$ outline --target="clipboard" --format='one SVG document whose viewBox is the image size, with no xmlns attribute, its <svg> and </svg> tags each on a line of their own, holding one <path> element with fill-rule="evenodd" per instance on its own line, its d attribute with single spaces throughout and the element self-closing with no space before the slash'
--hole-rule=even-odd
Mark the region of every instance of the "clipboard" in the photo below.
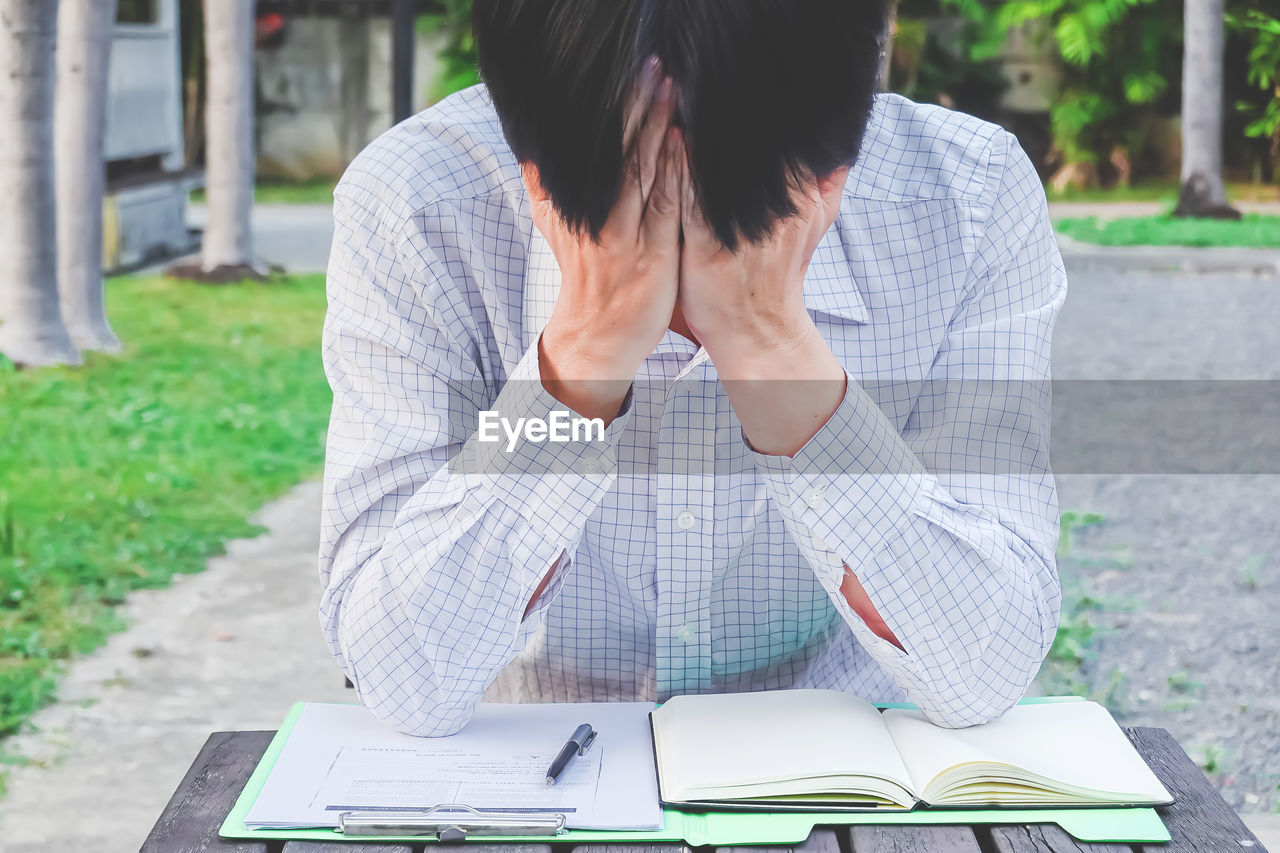
<svg viewBox="0 0 1280 853">
<path fill-rule="evenodd" d="M 420 811 L 345 812 L 341 819 L 351 830 L 323 828 L 297 829 L 247 829 L 244 822 L 306 704 L 300 702 L 291 709 L 220 828 L 219 835 L 224 839 L 341 841 L 345 837 L 363 841 L 464 842 L 474 838 L 487 842 L 521 842 L 534 838 L 573 843 L 684 843 L 691 846 L 800 845 L 818 825 L 992 825 L 1055 824 L 1068 834 L 1083 842 L 1156 843 L 1169 841 L 1171 836 L 1154 808 L 984 809 L 917 810 L 898 812 L 691 812 L 664 807 L 662 830 L 620 831 L 565 829 L 563 815 L 534 815 L 473 809 L 463 804 L 425 804 Z M 1058 701 L 1054 698 L 1031 701 Z"/>
</svg>

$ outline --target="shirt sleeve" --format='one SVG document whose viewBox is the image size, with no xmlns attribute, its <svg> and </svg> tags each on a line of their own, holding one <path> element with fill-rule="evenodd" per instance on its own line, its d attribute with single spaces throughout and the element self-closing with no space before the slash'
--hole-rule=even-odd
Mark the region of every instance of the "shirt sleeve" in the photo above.
<svg viewBox="0 0 1280 853">
<path fill-rule="evenodd" d="M 320 575 L 324 589 L 320 614 L 325 639 L 364 704 L 382 719 L 406 733 L 431 736 L 453 734 L 467 722 L 487 686 L 527 642 L 571 566 L 585 523 L 616 478 L 616 440 L 627 419 L 627 405 L 602 436 L 581 431 L 566 441 L 480 441 L 479 412 L 490 409 L 509 423 L 566 411 L 541 385 L 536 341 L 504 378 L 485 366 L 484 345 L 465 332 L 469 324 L 441 315 L 440 305 L 474 304 L 475 294 L 463 291 L 474 276 L 452 256 L 446 264 L 431 244 L 466 244 L 457 233 L 424 239 L 422 229 L 406 237 L 357 204 L 339 197 L 335 207 L 336 230 L 328 273 L 328 306 L 323 337 L 323 361 L 334 395 L 325 464 Z M 414 218 L 444 228 L 455 227 L 461 218 L 446 211 Z M 527 617 L 523 614 L 535 590 L 559 558 L 556 574 Z"/>
<path fill-rule="evenodd" d="M 957 728 L 997 718 L 1023 695 L 1052 644 L 1059 620 L 1060 590 L 1055 561 L 1059 508 L 1048 462 L 1050 415 L 1049 365 L 1051 328 L 1066 295 L 1066 278 L 1051 227 L 1043 191 L 1031 163 L 1011 136 L 1003 132 L 991 147 L 986 223 L 976 240 L 969 285 L 929 373 L 923 381 L 863 386 L 849 376 L 844 400 L 822 429 L 793 457 L 753 456 L 790 532 L 856 638 L 933 722 Z M 875 635 L 849 605 L 840 589 L 846 570 L 855 573 L 879 613 L 906 651 Z M 876 400 L 912 393 L 916 402 L 901 432 L 883 413 Z"/>
</svg>

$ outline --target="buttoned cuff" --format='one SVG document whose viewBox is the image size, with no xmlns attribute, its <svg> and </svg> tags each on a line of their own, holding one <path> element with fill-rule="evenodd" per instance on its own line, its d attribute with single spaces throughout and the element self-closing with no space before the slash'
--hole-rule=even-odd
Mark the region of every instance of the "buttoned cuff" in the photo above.
<svg viewBox="0 0 1280 853">
<path fill-rule="evenodd" d="M 488 421 L 490 430 L 479 429 L 469 438 L 464 449 L 470 472 L 496 499 L 517 510 L 535 532 L 555 550 L 544 564 L 549 566 L 563 549 L 571 556 L 589 515 L 594 511 L 617 477 L 617 442 L 626 425 L 632 404 L 630 390 L 617 417 L 600 434 L 599 425 L 591 427 L 586 420 L 552 396 L 542 385 L 536 340 L 509 376 L 491 410 L 481 413 L 481 427 Z M 507 429 L 530 423 L 544 423 L 549 429 L 531 433 L 521 429 L 513 439 Z M 559 421 L 559 435 L 551 435 Z"/>
<path fill-rule="evenodd" d="M 874 564 L 872 558 L 892 535 L 903 528 L 927 492 L 927 483 L 932 479 L 891 422 L 852 377 L 847 377 L 845 397 L 827 422 L 794 456 L 772 456 L 749 450 L 765 484 L 790 528 L 813 547 L 833 552 L 856 573 Z M 823 579 L 839 586 L 843 565 L 836 577 Z"/>
</svg>

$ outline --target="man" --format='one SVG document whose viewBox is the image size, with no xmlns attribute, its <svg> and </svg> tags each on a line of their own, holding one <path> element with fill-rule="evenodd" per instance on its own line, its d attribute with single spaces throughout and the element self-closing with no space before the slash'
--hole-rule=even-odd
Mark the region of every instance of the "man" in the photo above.
<svg viewBox="0 0 1280 853">
<path fill-rule="evenodd" d="M 938 725 L 963 726 L 996 718 L 1022 695 L 1053 640 L 1058 616 L 1056 493 L 1047 467 L 1049 338 L 1066 286 L 1037 176 L 1014 139 L 994 125 L 892 96 L 873 97 L 885 16 L 881 2 L 844 0 L 475 0 L 475 29 L 486 86 L 461 92 L 385 134 L 354 161 L 335 194 L 336 235 L 330 269 L 324 359 L 335 396 L 326 465 L 321 618 L 334 655 L 374 713 L 408 733 L 443 736 L 463 727 L 481 696 L 512 701 L 663 699 L 680 693 L 830 686 L 877 700 L 913 700 Z M 602 431 L 553 442 L 546 425 L 561 415 L 598 419 Z"/>
</svg>

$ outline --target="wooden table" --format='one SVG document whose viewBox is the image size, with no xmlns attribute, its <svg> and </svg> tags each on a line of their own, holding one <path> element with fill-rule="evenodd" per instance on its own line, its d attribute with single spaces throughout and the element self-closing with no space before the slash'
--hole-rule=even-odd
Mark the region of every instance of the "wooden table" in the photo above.
<svg viewBox="0 0 1280 853">
<path fill-rule="evenodd" d="M 804 845 L 794 848 L 723 848 L 722 853 L 744 853 L 767 850 L 773 853 L 883 853 L 1055 853 L 1059 851 L 1086 851 L 1090 853 L 1131 853 L 1143 850 L 1170 853 L 1206 853 L 1210 851 L 1266 851 L 1167 731 L 1153 728 L 1132 728 L 1125 731 L 1177 802 L 1159 811 L 1173 838 L 1169 844 L 1135 846 L 1078 842 L 1053 825 L 1003 826 L 861 826 L 816 829 Z M 653 845 L 485 844 L 475 842 L 444 847 L 434 843 L 410 844 L 227 841 L 219 839 L 217 831 L 272 738 L 274 732 L 221 732 L 211 735 L 141 848 L 144 853 L 185 853 L 208 850 L 241 853 L 418 853 L 450 848 L 473 853 L 692 853 L 691 848 L 676 844 Z"/>
</svg>

